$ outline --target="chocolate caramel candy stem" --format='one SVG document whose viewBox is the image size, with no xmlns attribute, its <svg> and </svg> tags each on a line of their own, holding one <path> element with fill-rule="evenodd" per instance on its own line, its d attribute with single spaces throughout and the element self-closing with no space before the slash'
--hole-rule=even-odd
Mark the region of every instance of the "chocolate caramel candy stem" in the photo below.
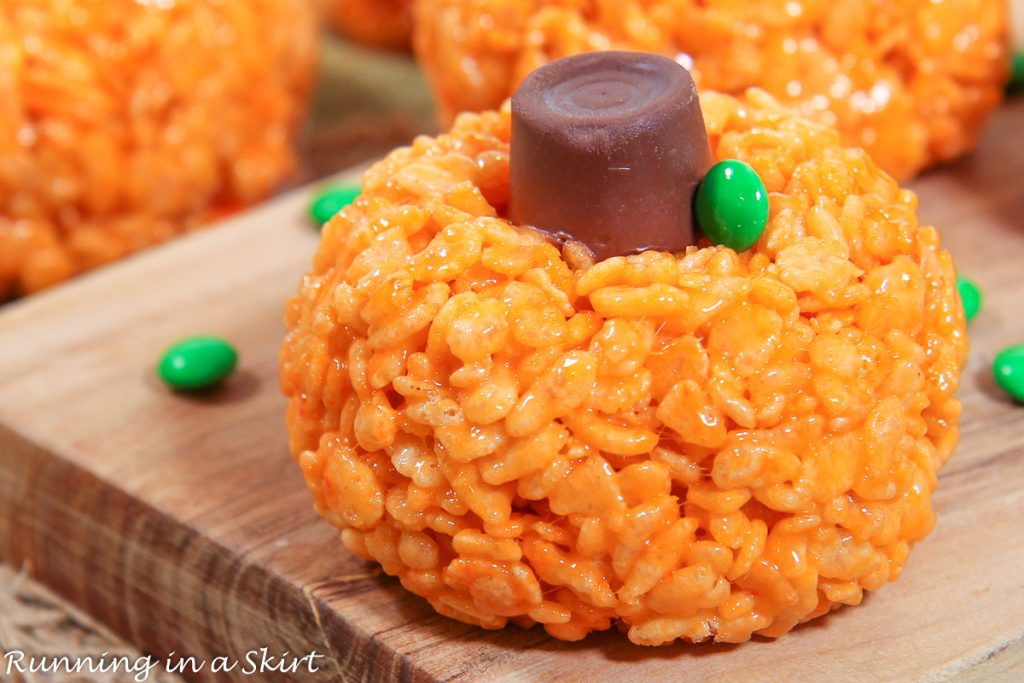
<svg viewBox="0 0 1024 683">
<path fill-rule="evenodd" d="M 646 53 L 608 51 L 584 54 L 555 61 L 529 74 L 512 97 L 512 125 L 510 175 L 510 219 L 514 223 L 585 243 L 599 260 L 651 249 L 678 251 L 695 242 L 692 205 L 695 189 L 713 162 L 694 82 L 685 68 L 668 58 Z"/>
</svg>

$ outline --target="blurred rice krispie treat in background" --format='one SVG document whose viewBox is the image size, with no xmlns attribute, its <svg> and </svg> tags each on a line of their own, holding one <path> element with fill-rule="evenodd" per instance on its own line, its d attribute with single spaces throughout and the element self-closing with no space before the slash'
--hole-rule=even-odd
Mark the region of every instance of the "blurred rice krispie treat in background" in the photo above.
<svg viewBox="0 0 1024 683">
<path fill-rule="evenodd" d="M 449 119 L 462 110 L 482 110 L 499 106 L 526 74 L 546 62 L 575 53 L 613 48 L 659 52 L 690 66 L 700 88 L 737 94 L 752 86 L 761 87 L 798 112 L 838 128 L 846 145 L 865 147 L 885 170 L 902 180 L 929 166 L 969 151 L 988 113 L 999 104 L 1008 73 L 1007 0 L 611 0 L 420 0 L 416 4 L 415 49 L 432 82 L 443 118 Z"/>
<path fill-rule="evenodd" d="M 328 20 L 346 35 L 360 42 L 383 48 L 402 50 L 408 49 L 410 43 L 412 8 L 413 0 L 323 0 Z"/>
<path fill-rule="evenodd" d="M 317 32 L 316 10 L 310 0 L 179 0 L 169 3 L 122 0 L 5 0 L 0 6 L 0 296 L 34 291 L 190 229 L 268 196 L 296 171 L 295 138 L 313 75 Z"/>
</svg>

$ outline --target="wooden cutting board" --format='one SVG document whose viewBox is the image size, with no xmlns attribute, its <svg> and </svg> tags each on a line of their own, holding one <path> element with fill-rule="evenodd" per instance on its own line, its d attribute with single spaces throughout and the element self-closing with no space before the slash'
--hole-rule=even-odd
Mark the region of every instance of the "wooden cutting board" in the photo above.
<svg viewBox="0 0 1024 683">
<path fill-rule="evenodd" d="M 640 648 L 613 631 L 573 644 L 550 640 L 540 629 L 485 632 L 441 617 L 372 566 L 347 554 L 329 527 L 315 516 L 299 472 L 288 454 L 275 369 L 283 306 L 310 260 L 318 235 L 303 219 L 311 190 L 301 190 L 207 232 L 189 237 L 0 310 L 0 553 L 152 653 L 243 658 L 251 650 L 323 654 L 318 675 L 264 674 L 263 679 L 378 680 L 763 681 L 1022 680 L 1024 664 L 1024 407 L 1012 405 L 991 382 L 988 363 L 1001 346 L 1024 341 L 1024 144 L 1024 99 L 1000 111 L 975 156 L 919 180 L 923 219 L 940 225 L 962 271 L 976 278 L 987 296 L 985 311 L 972 323 L 973 346 L 961 393 L 965 408 L 962 445 L 940 478 L 937 528 L 914 552 L 902 579 L 867 598 L 861 607 L 843 609 L 775 641 L 757 640 L 741 645 Z M 153 364 L 168 342 L 197 333 L 215 333 L 238 343 L 241 367 L 222 392 L 189 399 L 168 393 L 154 378 Z M 206 669 L 195 680 L 225 680 Z M 238 668 L 229 678 L 249 681 Z"/>
</svg>

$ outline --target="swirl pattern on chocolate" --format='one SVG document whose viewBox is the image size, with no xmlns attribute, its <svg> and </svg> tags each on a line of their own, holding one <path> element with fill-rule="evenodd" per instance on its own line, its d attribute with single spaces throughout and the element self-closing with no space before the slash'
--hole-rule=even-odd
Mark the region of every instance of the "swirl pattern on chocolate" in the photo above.
<svg viewBox="0 0 1024 683">
<path fill-rule="evenodd" d="M 712 163 L 707 137 L 694 83 L 686 69 L 670 59 L 652 54 L 625 52 L 597 52 L 571 57 L 551 63 L 528 76 L 512 98 L 512 142 L 510 177 L 510 217 L 513 222 L 586 244 L 598 259 L 655 249 L 678 251 L 693 243 L 692 201 L 695 189 Z"/>
</svg>

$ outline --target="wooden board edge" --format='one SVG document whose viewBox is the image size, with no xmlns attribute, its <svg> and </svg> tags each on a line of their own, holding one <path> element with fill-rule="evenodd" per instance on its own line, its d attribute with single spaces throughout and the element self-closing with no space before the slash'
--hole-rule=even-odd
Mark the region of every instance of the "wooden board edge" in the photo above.
<svg viewBox="0 0 1024 683">
<path fill-rule="evenodd" d="M 112 483 L 57 457 L 0 423 L 0 557 L 16 568 L 23 567 L 32 576 L 127 640 L 158 658 L 191 656 L 206 662 L 223 655 L 243 663 L 231 674 L 200 672 L 185 678 L 202 683 L 209 681 L 394 681 L 420 683 L 436 680 L 403 655 L 360 631 L 331 609 L 314 586 L 303 590 L 257 562 L 242 562 L 226 547 L 148 505 Z M 323 655 L 318 672 L 243 674 L 247 653 L 264 647 L 271 653 L 306 653 L 314 650 Z M 254 599 L 267 609 L 252 610 Z M 130 605 L 144 605 L 141 611 Z"/>
<path fill-rule="evenodd" d="M 944 680 L 951 680 L 960 683 L 1016 683 L 1024 679 L 1024 640 L 1020 636 L 1010 642 L 1001 644 L 988 648 L 977 656 L 965 662 L 963 667 L 948 676 L 944 676 Z"/>
</svg>

